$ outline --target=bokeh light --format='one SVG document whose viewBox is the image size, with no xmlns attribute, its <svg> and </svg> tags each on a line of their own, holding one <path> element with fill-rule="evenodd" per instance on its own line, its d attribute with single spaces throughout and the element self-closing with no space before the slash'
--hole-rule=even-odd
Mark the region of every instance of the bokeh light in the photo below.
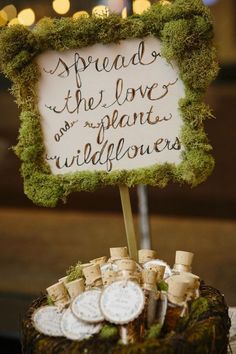
<svg viewBox="0 0 236 354">
<path fill-rule="evenodd" d="M 52 4 L 54 11 L 59 14 L 62 15 L 66 14 L 70 9 L 70 1 L 68 0 L 54 0 Z"/>
<path fill-rule="evenodd" d="M 107 5 L 111 11 L 112 12 L 121 13 L 124 6 L 124 1 L 122 0 L 108 0 Z"/>
<path fill-rule="evenodd" d="M 127 8 L 125 7 L 122 11 L 121 16 L 122 14 L 122 18 L 127 18 Z"/>
<path fill-rule="evenodd" d="M 81 17 L 89 17 L 89 16 L 88 12 L 84 11 L 79 11 L 75 13 L 74 13 L 72 17 L 74 18 L 72 19 L 77 19 Z"/>
<path fill-rule="evenodd" d="M 18 18 L 14 18 L 10 20 L 8 24 L 8 26 L 11 26 L 19 24 L 19 22 Z"/>
<path fill-rule="evenodd" d="M 146 0 L 135 0 L 133 3 L 133 12 L 136 14 L 141 14 L 146 10 L 149 8 L 150 8 L 151 4 L 150 1 Z"/>
<path fill-rule="evenodd" d="M 108 16 L 109 14 L 109 8 L 107 6 L 103 5 L 97 5 L 99 6 L 95 6 L 92 11 L 92 14 L 95 16 Z"/>
<path fill-rule="evenodd" d="M 0 13 L 0 26 L 4 26 L 8 21 L 8 19 L 7 15 L 5 11 L 1 10 Z"/>
<path fill-rule="evenodd" d="M 161 4 L 164 5 L 171 5 L 171 2 L 167 0 L 161 0 Z"/>
<path fill-rule="evenodd" d="M 34 11 L 30 8 L 29 8 L 22 10 L 18 15 L 18 20 L 20 24 L 27 26 L 32 26 L 35 21 L 35 15 Z"/>
<path fill-rule="evenodd" d="M 8 21 L 10 21 L 15 18 L 17 17 L 17 11 L 15 6 L 11 4 L 6 6 L 2 9 L 7 15 Z"/>
</svg>

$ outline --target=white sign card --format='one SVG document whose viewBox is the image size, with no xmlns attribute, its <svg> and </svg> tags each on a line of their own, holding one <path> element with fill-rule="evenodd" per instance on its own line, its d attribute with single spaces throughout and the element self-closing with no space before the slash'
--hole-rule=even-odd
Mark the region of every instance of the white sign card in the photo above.
<svg viewBox="0 0 236 354">
<path fill-rule="evenodd" d="M 41 77 L 38 83 L 38 106 L 40 114 L 46 154 L 45 158 L 50 167 L 51 171 L 55 175 L 81 171 L 101 171 L 110 172 L 120 170 L 130 170 L 160 164 L 169 163 L 180 164 L 183 147 L 180 140 L 180 132 L 183 123 L 178 108 L 179 99 L 185 97 L 184 86 L 175 63 L 169 63 L 161 56 L 161 43 L 159 39 L 150 36 L 142 39 L 123 40 L 119 42 L 105 45 L 99 44 L 75 50 L 68 50 L 63 52 L 47 51 L 37 57 L 37 61 L 41 73 Z"/>
</svg>

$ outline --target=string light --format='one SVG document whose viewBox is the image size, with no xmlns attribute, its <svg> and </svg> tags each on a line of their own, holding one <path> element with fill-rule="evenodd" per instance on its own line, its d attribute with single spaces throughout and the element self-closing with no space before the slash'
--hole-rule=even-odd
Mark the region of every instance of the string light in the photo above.
<svg viewBox="0 0 236 354">
<path fill-rule="evenodd" d="M 11 4 L 6 6 L 2 9 L 7 15 L 8 21 L 10 21 L 15 18 L 17 17 L 17 11 L 15 6 Z"/>
<path fill-rule="evenodd" d="M 8 19 L 7 15 L 5 11 L 1 10 L 0 13 L 0 26 L 4 26 L 8 21 Z"/>
<path fill-rule="evenodd" d="M 89 17 L 89 14 L 85 11 L 79 11 L 75 13 L 74 12 L 73 19 L 77 19 L 81 17 Z"/>
<path fill-rule="evenodd" d="M 101 5 L 97 5 L 99 6 L 95 6 L 92 11 L 92 14 L 95 16 L 108 16 L 109 14 L 109 8 L 107 6 Z"/>
<path fill-rule="evenodd" d="M 54 0 L 52 4 L 54 11 L 61 15 L 63 15 L 67 13 L 70 9 L 70 1 L 68 0 Z"/>
<path fill-rule="evenodd" d="M 30 8 L 29 8 L 22 10 L 18 15 L 18 20 L 20 24 L 27 26 L 32 26 L 35 21 L 35 15 L 34 11 Z"/>
<path fill-rule="evenodd" d="M 151 5 L 150 1 L 146 0 L 135 0 L 133 3 L 133 12 L 136 14 L 141 14 L 151 6 Z"/>
</svg>

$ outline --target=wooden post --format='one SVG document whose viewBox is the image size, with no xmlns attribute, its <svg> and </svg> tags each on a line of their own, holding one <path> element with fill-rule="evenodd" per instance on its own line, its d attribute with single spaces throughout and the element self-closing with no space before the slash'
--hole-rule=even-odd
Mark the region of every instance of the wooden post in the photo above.
<svg viewBox="0 0 236 354">
<path fill-rule="evenodd" d="M 129 253 L 130 257 L 136 261 L 138 260 L 137 244 L 135 232 L 132 212 L 130 200 L 129 190 L 127 186 L 123 185 L 119 187 L 123 213 L 126 232 L 127 241 Z"/>
<path fill-rule="evenodd" d="M 139 221 L 140 241 L 140 248 L 143 249 L 152 249 L 152 244 L 150 232 L 150 222 L 149 218 L 148 201 L 148 193 L 147 186 L 145 185 L 139 185 L 137 186 L 139 213 Z"/>
<path fill-rule="evenodd" d="M 133 14 L 133 0 L 127 0 L 126 4 L 127 10 L 127 14 L 128 16 L 132 16 Z"/>
</svg>

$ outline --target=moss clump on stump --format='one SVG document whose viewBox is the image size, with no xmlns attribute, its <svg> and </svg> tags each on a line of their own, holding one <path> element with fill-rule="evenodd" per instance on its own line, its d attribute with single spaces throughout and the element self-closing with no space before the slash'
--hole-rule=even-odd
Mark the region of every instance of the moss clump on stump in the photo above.
<svg viewBox="0 0 236 354">
<path fill-rule="evenodd" d="M 65 201 L 70 193 L 76 191 L 93 191 L 97 188 L 107 185 L 125 184 L 129 187 L 142 183 L 163 188 L 170 182 L 187 183 L 194 186 L 204 181 L 211 172 L 214 166 L 214 161 L 210 154 L 211 149 L 204 128 L 204 120 L 212 116 L 208 106 L 203 103 L 204 94 L 208 86 L 218 73 L 218 66 L 215 50 L 212 43 L 213 33 L 212 19 L 208 8 L 203 5 L 202 0 L 174 0 L 168 5 L 155 4 L 141 15 L 137 15 L 124 19 L 114 14 L 107 17 L 98 17 L 82 18 L 75 20 L 69 18 L 55 19 L 44 18 L 32 30 L 20 25 L 0 29 L 0 69 L 13 83 L 12 91 L 18 104 L 22 110 L 19 137 L 19 141 L 14 150 L 22 162 L 21 172 L 24 179 L 24 190 L 28 197 L 37 205 L 53 207 L 61 200 Z M 131 38 L 142 38 L 146 36 L 154 36 L 162 40 L 162 54 L 168 61 L 175 60 L 179 66 L 181 78 L 185 84 L 186 94 L 185 99 L 180 102 L 179 107 L 184 124 L 181 135 L 181 141 L 184 147 L 182 163 L 177 166 L 173 164 L 157 164 L 150 167 L 130 171 L 98 172 L 82 172 L 60 175 L 52 175 L 44 159 L 45 151 L 40 122 L 40 116 L 37 106 L 37 91 L 36 86 L 40 73 L 34 60 L 38 55 L 47 50 L 63 51 L 90 46 L 96 43 L 105 44 Z"/>
<path fill-rule="evenodd" d="M 192 302 L 189 315 L 179 321 L 175 330 L 170 333 L 166 333 L 160 332 L 157 326 L 147 333 L 146 339 L 142 342 L 126 346 L 119 345 L 119 337 L 115 327 L 109 324 L 105 324 L 101 332 L 90 339 L 79 342 L 68 340 L 62 337 L 58 338 L 48 337 L 37 332 L 33 326 L 31 319 L 32 313 L 39 307 L 47 303 L 46 296 L 42 297 L 34 302 L 29 310 L 23 323 L 22 334 L 22 344 L 23 354 L 62 354 L 66 353 L 71 354 L 92 354 L 96 353 L 109 354 L 177 354 L 227 354 L 228 338 L 230 324 L 230 320 L 228 316 L 228 309 L 223 297 L 219 291 L 209 286 L 201 284 L 200 293 L 200 298 Z"/>
</svg>

